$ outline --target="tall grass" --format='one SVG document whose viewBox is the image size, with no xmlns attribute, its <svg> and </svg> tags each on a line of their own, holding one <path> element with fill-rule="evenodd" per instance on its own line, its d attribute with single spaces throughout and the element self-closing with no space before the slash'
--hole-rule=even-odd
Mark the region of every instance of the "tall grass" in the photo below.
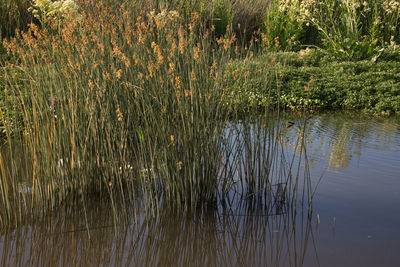
<svg viewBox="0 0 400 267">
<path fill-rule="evenodd" d="M 209 200 L 213 198 L 217 187 L 216 178 L 217 167 L 219 163 L 217 150 L 218 134 L 226 116 L 222 108 L 222 81 L 218 81 L 219 65 L 228 59 L 228 49 L 232 40 L 224 39 L 225 48 L 211 48 L 212 32 L 204 32 L 196 12 L 186 21 L 176 10 L 164 10 L 139 14 L 133 14 L 122 6 L 118 9 L 113 9 L 101 3 L 95 5 L 82 3 L 83 20 L 65 20 L 61 28 L 50 20 L 44 28 L 31 24 L 28 31 L 4 44 L 16 61 L 7 63 L 3 70 L 7 97 L 10 101 L 5 108 L 22 112 L 23 127 L 20 141 L 26 146 L 31 162 L 31 197 L 28 208 L 46 207 L 50 209 L 66 199 L 69 194 L 82 198 L 94 193 L 107 195 L 111 198 L 134 191 L 134 177 L 141 177 L 143 189 L 153 198 L 162 189 L 165 194 L 163 198 L 185 208 L 195 205 L 200 199 Z M 2 175 L 3 206 L 6 211 L 12 210 L 10 199 L 20 199 L 15 176 L 11 188 L 7 187 L 10 178 Z M 12 220 L 12 215 L 2 214 L 3 222 Z M 9 137 L 10 148 L 14 141 Z"/>
<path fill-rule="evenodd" d="M 217 40 L 212 29 L 207 29 L 198 12 L 187 13 L 187 9 L 165 5 L 153 10 L 142 10 L 110 5 L 105 1 L 80 1 L 80 19 L 68 15 L 60 20 L 50 17 L 43 20 L 41 26 L 30 24 L 29 29 L 4 42 L 10 58 L 1 69 L 2 83 L 6 100 L 1 115 L 7 137 L 10 165 L 5 163 L 3 153 L 0 158 L 1 176 L 0 188 L 1 198 L 0 226 L 20 222 L 24 217 L 50 211 L 63 202 L 85 202 L 94 195 L 110 199 L 114 210 L 119 204 L 134 200 L 137 194 L 142 195 L 148 215 L 157 214 L 160 204 L 175 210 L 191 211 L 201 203 L 215 203 L 221 191 L 228 192 L 237 177 L 235 159 L 240 159 L 241 154 L 226 144 L 226 125 L 235 115 L 229 112 L 225 99 L 227 89 L 222 78 L 223 66 L 229 62 L 235 53 L 241 53 L 235 43 L 235 36 L 228 33 Z M 261 176 L 249 176 L 241 188 L 255 192 L 259 186 L 267 191 L 269 160 L 263 157 Z M 19 145 L 27 154 L 26 173 L 28 187 L 23 190 L 17 164 L 18 156 L 13 149 Z M 260 153 L 274 153 L 272 149 L 264 147 Z M 254 183 L 254 177 L 265 180 Z"/>
<path fill-rule="evenodd" d="M 0 36 L 3 38 L 15 35 L 15 30 L 20 29 L 24 29 L 32 17 L 29 13 L 28 9 L 30 5 L 30 0 L 3 0 L 0 4 Z"/>
</svg>

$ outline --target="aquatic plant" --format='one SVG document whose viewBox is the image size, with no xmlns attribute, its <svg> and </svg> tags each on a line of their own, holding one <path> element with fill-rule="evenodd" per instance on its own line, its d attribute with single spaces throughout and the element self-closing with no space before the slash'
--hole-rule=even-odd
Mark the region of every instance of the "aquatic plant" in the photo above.
<svg viewBox="0 0 400 267">
<path fill-rule="evenodd" d="M 31 23 L 27 31 L 18 33 L 15 37 L 3 42 L 10 58 L 0 70 L 5 101 L 1 118 L 6 134 L 7 145 L 1 153 L 0 162 L 1 173 L 0 188 L 1 205 L 0 226 L 18 224 L 26 217 L 54 210 L 62 203 L 85 202 L 93 196 L 109 198 L 115 211 L 120 204 L 125 207 L 139 195 L 143 199 L 147 215 L 155 217 L 161 204 L 171 210 L 190 211 L 202 203 L 213 203 L 222 199 L 236 183 L 238 163 L 242 141 L 237 141 L 235 149 L 226 139 L 234 130 L 227 131 L 227 124 L 237 116 L 224 101 L 228 90 L 223 74 L 224 66 L 235 56 L 245 51 L 241 57 L 253 57 L 252 47 L 238 48 L 235 35 L 216 36 L 214 30 L 207 28 L 199 13 L 193 11 L 187 16 L 186 10 L 166 8 L 151 10 L 128 9 L 125 5 L 116 6 L 105 1 L 95 2 L 80 1 L 80 17 L 71 17 L 60 24 L 58 20 L 48 19 L 44 28 Z M 263 156 L 261 176 L 247 176 L 240 183 L 240 190 L 266 193 L 272 186 L 267 157 Z M 15 148 L 21 149 L 26 156 L 22 176 Z M 280 152 L 264 145 L 263 154 Z"/>
</svg>

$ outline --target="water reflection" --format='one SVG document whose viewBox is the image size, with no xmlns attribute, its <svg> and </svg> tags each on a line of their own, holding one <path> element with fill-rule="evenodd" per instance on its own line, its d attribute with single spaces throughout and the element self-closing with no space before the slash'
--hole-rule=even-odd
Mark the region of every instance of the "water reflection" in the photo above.
<svg viewBox="0 0 400 267">
<path fill-rule="evenodd" d="M 339 172 L 348 168 L 351 160 L 354 158 L 360 158 L 366 149 L 389 150 L 395 150 L 399 151 L 400 139 L 400 122 L 399 118 L 386 118 L 374 119 L 361 114 L 349 113 L 341 113 L 337 114 L 324 114 L 314 116 L 308 120 L 306 129 L 307 145 L 310 166 L 314 167 L 318 162 L 322 161 L 327 162 L 328 171 Z M 295 136 L 302 134 L 299 127 L 291 127 L 286 134 L 288 146 L 290 146 Z"/>
<path fill-rule="evenodd" d="M 286 154 L 284 162 L 294 165 L 292 157 L 300 158 L 299 139 L 307 144 L 307 161 L 311 171 L 311 183 L 316 186 L 324 169 L 328 170 L 317 190 L 313 202 L 313 211 L 304 209 L 299 198 L 292 207 L 282 193 L 285 187 L 278 178 L 273 185 L 263 185 L 270 196 L 262 198 L 250 197 L 244 194 L 239 198 L 230 194 L 221 199 L 220 205 L 203 206 L 196 212 L 190 215 L 176 214 L 162 208 L 158 218 L 146 222 L 142 213 L 134 213 L 134 207 L 129 208 L 116 217 L 108 201 L 93 200 L 84 207 L 65 207 L 34 222 L 27 222 L 22 227 L 0 234 L 0 265 L 5 266 L 96 266 L 100 265 L 135 266 L 168 266 L 172 265 L 187 266 L 358 266 L 395 266 L 400 261 L 398 252 L 400 233 L 398 226 L 400 222 L 399 208 L 400 164 L 398 154 L 400 150 L 400 124 L 398 118 L 372 119 L 357 115 L 336 114 L 312 116 L 309 120 L 291 117 L 276 123 L 283 125 L 273 137 L 281 142 L 267 144 L 282 146 Z M 258 138 L 271 142 L 272 138 L 265 138 L 264 125 L 260 122 L 253 124 L 252 131 L 246 132 L 239 126 L 233 137 L 257 134 L 247 143 L 239 141 L 232 143 L 245 151 L 234 162 L 240 162 L 236 172 L 247 178 L 253 174 L 258 186 L 264 181 L 257 179 L 268 174 L 270 169 L 253 154 L 258 151 L 263 156 L 268 149 L 251 145 Z M 282 157 L 278 153 L 275 157 L 277 164 L 273 169 L 279 174 Z M 289 120 L 295 123 L 290 127 L 285 126 Z M 285 176 L 296 170 L 294 166 Z"/>
<path fill-rule="evenodd" d="M 318 263 L 314 244 L 311 217 L 299 210 L 297 215 L 285 213 L 279 215 L 255 214 L 245 208 L 250 205 L 244 205 L 236 209 L 222 212 L 214 207 L 202 207 L 195 214 L 185 216 L 165 212 L 156 219 L 146 223 L 142 217 L 116 229 L 113 228 L 113 215 L 107 203 L 97 203 L 97 210 L 93 204 L 85 214 L 83 210 L 63 209 L 53 216 L 44 218 L 34 224 L 30 224 L 3 235 L 0 240 L 1 254 L 0 262 L 2 266 L 105 266 L 219 266 L 304 266 L 306 254 L 310 254 L 314 264 Z"/>
</svg>

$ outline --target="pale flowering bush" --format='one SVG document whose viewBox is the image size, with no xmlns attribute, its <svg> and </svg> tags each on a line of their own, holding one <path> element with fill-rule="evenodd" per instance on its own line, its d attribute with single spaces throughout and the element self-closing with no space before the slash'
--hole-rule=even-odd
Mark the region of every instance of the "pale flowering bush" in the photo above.
<svg viewBox="0 0 400 267">
<path fill-rule="evenodd" d="M 271 6 L 270 14 L 273 14 L 273 20 L 266 20 L 265 31 L 270 39 L 286 37 L 286 40 L 279 40 L 281 45 L 287 43 L 289 46 L 298 42 L 301 46 L 303 39 L 310 39 L 309 30 L 314 28 L 318 33 L 315 44 L 331 50 L 337 55 L 353 58 L 361 58 L 370 57 L 383 47 L 399 43 L 400 39 L 399 19 L 400 5 L 400 0 L 386 0 L 384 1 L 374 0 L 275 0 Z M 280 30 L 279 35 L 270 29 L 277 26 Z M 277 20 L 276 18 L 284 18 L 284 20 Z M 298 30 L 293 32 L 293 28 Z M 288 25 L 292 27 L 284 27 Z"/>
<path fill-rule="evenodd" d="M 50 19 L 54 19 L 60 22 L 61 20 L 66 19 L 72 19 L 72 18 L 80 20 L 81 16 L 79 13 L 79 7 L 77 3 L 73 0 L 60 0 L 56 1 L 46 0 L 33 0 L 32 8 L 31 6 L 28 11 L 32 12 L 33 16 L 37 19 L 43 23 L 46 23 Z"/>
<path fill-rule="evenodd" d="M 158 13 L 157 14 L 154 10 L 150 12 L 149 12 L 148 16 L 149 20 L 149 23 L 155 23 L 157 27 L 157 29 L 161 29 L 166 26 L 169 22 L 173 22 L 178 20 L 180 18 L 179 13 L 175 10 L 167 11 L 169 10 L 163 9 Z"/>
</svg>

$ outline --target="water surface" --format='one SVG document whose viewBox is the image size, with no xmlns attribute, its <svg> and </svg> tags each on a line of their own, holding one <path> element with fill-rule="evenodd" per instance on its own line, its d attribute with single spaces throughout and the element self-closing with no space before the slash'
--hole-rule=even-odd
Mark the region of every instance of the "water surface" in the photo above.
<svg viewBox="0 0 400 267">
<path fill-rule="evenodd" d="M 0 265 L 5 266 L 106 266 L 110 265 L 129 266 L 334 266 L 400 266 L 400 149 L 400 122 L 398 118 L 375 119 L 352 113 L 346 114 L 315 115 L 308 119 L 300 117 L 286 117 L 277 123 L 282 126 L 283 149 L 294 156 L 295 161 L 301 156 L 295 148 L 295 143 L 304 131 L 312 189 L 316 189 L 312 204 L 312 211 L 302 209 L 302 205 L 297 205 L 294 211 L 274 205 L 272 209 L 265 210 L 246 201 L 234 208 L 205 206 L 199 207 L 199 211 L 190 215 L 174 214 L 164 211 L 157 218 L 146 223 L 143 214 L 134 215 L 122 214 L 116 219 L 108 202 L 94 199 L 85 207 L 65 207 L 34 222 L 27 222 L 23 227 L 2 233 L 0 239 Z M 264 127 L 263 123 L 255 123 L 253 127 Z"/>
</svg>

